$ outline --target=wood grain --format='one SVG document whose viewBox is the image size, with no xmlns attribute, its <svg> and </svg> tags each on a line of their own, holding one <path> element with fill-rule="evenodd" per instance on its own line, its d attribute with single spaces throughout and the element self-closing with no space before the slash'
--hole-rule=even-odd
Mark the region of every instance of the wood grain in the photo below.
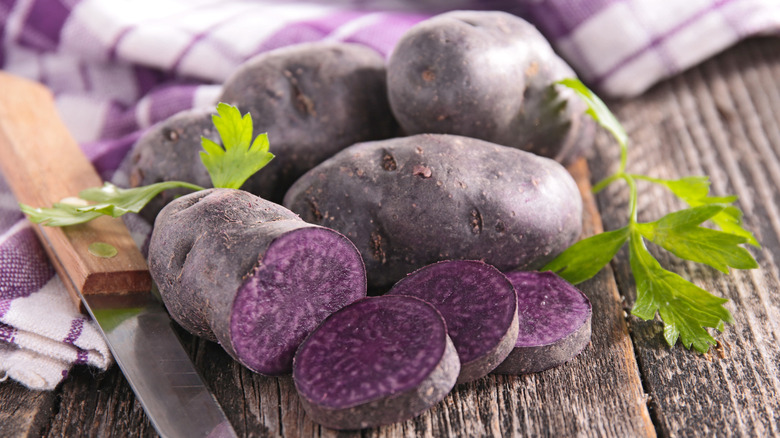
<svg viewBox="0 0 780 438">
<path fill-rule="evenodd" d="M 55 392 L 30 391 L 16 382 L 8 381 L 0 385 L 0 437 L 30 437 L 39 436 L 45 430 L 58 409 L 57 398 Z"/>
<path fill-rule="evenodd" d="M 651 90 L 641 98 L 631 102 L 613 103 L 620 119 L 625 121 L 632 143 L 629 156 L 629 171 L 667 178 L 706 174 L 712 178 L 712 192 L 716 195 L 737 194 L 747 227 L 755 232 L 763 247 L 749 249 L 759 261 L 760 269 L 734 272 L 726 276 L 708 267 L 682 261 L 652 248 L 663 266 L 682 275 L 715 294 L 731 299 L 727 306 L 736 319 L 735 324 L 727 326 L 724 333 L 715 335 L 721 344 L 705 356 L 690 352 L 679 346 L 669 349 L 662 338 L 662 325 L 658 320 L 645 322 L 632 317 L 630 323 L 639 364 L 659 433 L 664 436 L 780 436 L 780 347 L 780 304 L 778 266 L 780 234 L 780 159 L 780 45 L 775 38 L 747 42 Z M 670 195 L 657 187 L 640 185 L 640 220 L 652 220 L 683 206 Z M 604 222 L 609 230 L 625 224 L 627 194 L 623 187 L 609 187 L 598 199 Z M 617 146 L 605 137 L 599 139 L 596 156 L 590 163 L 597 178 L 607 175 L 615 161 Z M 629 306 L 635 301 L 635 287 L 629 273 L 628 259 L 623 253 L 614 264 L 618 282 Z"/>
<path fill-rule="evenodd" d="M 39 84 L 0 72 L 0 89 L 4 90 L 0 103 L 0 167 L 18 202 L 37 207 L 47 207 L 67 197 L 77 196 L 81 190 L 102 185 L 102 181 L 60 119 L 50 92 Z M 105 217 L 86 224 L 63 228 L 35 226 L 35 230 L 75 301 L 80 304 L 79 294 L 125 294 L 133 292 L 149 293 L 151 281 L 144 259 L 121 220 Z M 94 242 L 104 242 L 114 246 L 119 252 L 114 258 L 101 258 L 90 254 L 87 247 Z"/>
</svg>

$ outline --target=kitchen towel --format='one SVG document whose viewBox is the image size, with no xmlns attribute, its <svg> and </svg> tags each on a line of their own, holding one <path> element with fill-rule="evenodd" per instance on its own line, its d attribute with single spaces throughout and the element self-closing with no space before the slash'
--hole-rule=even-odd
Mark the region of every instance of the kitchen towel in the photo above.
<svg viewBox="0 0 780 438">
<path fill-rule="evenodd" d="M 502 10 L 522 16 L 536 25 L 585 82 L 607 97 L 630 97 L 745 38 L 756 35 L 777 35 L 780 30 L 780 2 L 773 0 L 310 0 L 303 1 L 265 0 L 0 0 L 0 66 L 7 72 L 39 81 L 51 88 L 66 124 L 105 179 L 110 177 L 137 138 L 152 125 L 183 109 L 214 105 L 222 83 L 237 66 L 255 54 L 303 41 L 328 40 L 361 43 L 388 57 L 399 37 L 411 26 L 435 14 L 454 9 Z M 68 304 L 66 293 L 6 185 L 0 182 L 0 378 L 11 378 L 35 389 L 54 389 L 75 362 L 106 368 L 111 358 L 94 325 Z M 149 232 L 141 222 L 129 224 L 139 245 Z"/>
</svg>

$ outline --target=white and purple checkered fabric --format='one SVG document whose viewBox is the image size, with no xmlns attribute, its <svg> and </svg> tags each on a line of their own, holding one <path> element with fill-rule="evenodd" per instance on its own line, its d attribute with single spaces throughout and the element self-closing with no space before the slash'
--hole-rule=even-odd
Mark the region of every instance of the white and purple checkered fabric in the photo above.
<svg viewBox="0 0 780 438">
<path fill-rule="evenodd" d="M 610 98 L 637 95 L 658 81 L 679 72 L 746 37 L 759 34 L 776 35 L 780 32 L 780 0 L 304 0 L 137 0 L 132 2 L 111 0 L 0 0 L 0 65 L 7 72 L 40 81 L 52 89 L 65 122 L 99 171 L 108 178 L 143 130 L 182 109 L 213 104 L 222 82 L 241 62 L 258 53 L 294 43 L 317 40 L 334 40 L 362 43 L 387 56 L 402 33 L 416 23 L 442 11 L 456 9 L 498 9 L 521 15 L 536 25 L 586 82 Z M 53 389 L 73 363 L 87 363 L 104 369 L 111 359 L 92 323 L 83 319 L 69 301 L 29 226 L 25 222 L 5 184 L 0 180 L 0 372 L 32 388 Z"/>
</svg>

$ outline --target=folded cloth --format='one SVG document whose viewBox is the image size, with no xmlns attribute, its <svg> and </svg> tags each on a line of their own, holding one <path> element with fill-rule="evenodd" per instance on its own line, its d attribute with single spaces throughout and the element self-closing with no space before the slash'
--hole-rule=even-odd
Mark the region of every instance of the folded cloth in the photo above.
<svg viewBox="0 0 780 438">
<path fill-rule="evenodd" d="M 53 270 L 28 221 L 18 212 L 13 212 L 17 208 L 13 203 L 10 210 L 5 202 L 0 208 L 0 222 L 5 230 L 0 236 L 0 375 L 19 381 L 34 389 L 52 389 L 65 377 L 72 364 L 85 363 L 105 370 L 112 360 L 102 335 L 79 310 L 70 298 L 64 286 Z M 6 194 L 6 187 L 0 186 Z"/>
<path fill-rule="evenodd" d="M 780 3 L 776 0 L 532 0 L 526 2 L 522 14 L 539 28 L 553 44 L 558 52 L 572 65 L 584 81 L 607 97 L 628 97 L 638 95 L 660 80 L 674 75 L 749 36 L 762 35 L 777 35 L 780 31 Z"/>
<path fill-rule="evenodd" d="M 0 2 L 0 64 L 5 71 L 40 81 L 51 88 L 65 122 L 101 174 L 110 177 L 137 138 L 152 125 L 183 109 L 214 105 L 222 82 L 244 61 L 255 54 L 299 42 L 322 40 L 347 41 L 366 45 L 388 57 L 399 37 L 411 26 L 439 12 L 454 9 L 497 9 L 521 15 L 536 25 L 585 81 L 608 97 L 634 96 L 658 81 L 692 65 L 746 37 L 758 34 L 777 34 L 780 29 L 780 2 L 769 0 L 326 0 L 291 1 L 279 0 L 137 0 L 129 3 L 109 0 L 8 0 Z M 53 389 L 72 364 L 80 361 L 102 368 L 109 364 L 109 354 L 92 324 L 66 305 L 65 293 L 6 187 L 0 183 L 0 334 L 0 372 L 33 388 Z M 130 226 L 139 244 L 149 229 Z M 70 327 L 80 324 L 82 333 L 74 339 L 70 334 Z M 24 304 L 40 298 L 35 306 Z"/>
</svg>

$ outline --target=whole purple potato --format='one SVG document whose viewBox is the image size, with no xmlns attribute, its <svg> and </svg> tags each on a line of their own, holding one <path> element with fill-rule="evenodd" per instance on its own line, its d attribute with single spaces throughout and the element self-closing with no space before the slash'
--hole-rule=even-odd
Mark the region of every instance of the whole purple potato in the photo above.
<svg viewBox="0 0 780 438">
<path fill-rule="evenodd" d="M 439 15 L 415 25 L 400 39 L 391 56 L 388 65 L 388 89 L 391 108 L 406 134 L 441 133 L 462 135 L 530 151 L 566 164 L 583 155 L 593 142 L 595 124 L 585 113 L 586 105 L 568 89 L 552 84 L 557 80 L 576 76 L 570 67 L 556 55 L 549 44 L 533 25 L 511 14 L 491 11 L 455 11 Z"/>
<path fill-rule="evenodd" d="M 210 189 L 196 192 L 176 199 L 165 207 L 157 217 L 149 247 L 149 269 L 171 316 L 189 332 L 219 342 L 231 356 L 253 371 L 268 375 L 291 373 L 294 353 L 307 335 L 330 314 L 366 295 L 366 277 L 360 254 L 346 237 L 330 229 L 306 223 L 289 210 L 243 191 L 228 189 Z"/>
<path fill-rule="evenodd" d="M 308 172 L 291 187 L 285 198 L 285 206 L 300 215 L 305 221 L 323 225 L 341 232 L 354 242 L 365 262 L 370 286 L 377 288 L 388 286 L 415 270 L 433 262 L 450 259 L 483 260 L 502 271 L 539 268 L 575 241 L 581 233 L 582 201 L 576 184 L 565 168 L 553 160 L 515 149 L 471 138 L 438 134 L 423 135 L 357 144 L 346 149 Z"/>
<path fill-rule="evenodd" d="M 271 151 L 277 157 L 252 178 L 248 190 L 268 200 L 280 202 L 289 186 L 306 171 L 344 148 L 357 142 L 394 137 L 399 129 L 390 109 L 387 96 L 385 61 L 378 53 L 367 47 L 355 44 L 335 42 L 314 42 L 285 47 L 258 55 L 245 63 L 226 81 L 219 100 L 236 106 L 243 112 L 251 113 L 256 133 L 267 132 Z"/>
</svg>

